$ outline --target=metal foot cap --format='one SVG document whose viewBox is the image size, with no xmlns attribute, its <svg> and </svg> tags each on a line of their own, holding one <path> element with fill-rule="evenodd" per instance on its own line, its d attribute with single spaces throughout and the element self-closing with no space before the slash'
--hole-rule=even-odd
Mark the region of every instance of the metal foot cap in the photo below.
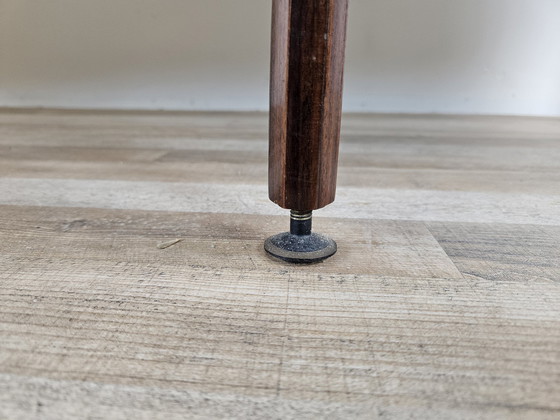
<svg viewBox="0 0 560 420">
<path fill-rule="evenodd" d="M 266 240 L 264 246 L 266 252 L 272 256 L 287 262 L 296 263 L 313 263 L 320 262 L 330 257 L 336 253 L 337 249 L 337 245 L 335 241 L 323 235 L 315 233 L 308 235 L 297 235 L 286 232 L 271 237 Z"/>
</svg>

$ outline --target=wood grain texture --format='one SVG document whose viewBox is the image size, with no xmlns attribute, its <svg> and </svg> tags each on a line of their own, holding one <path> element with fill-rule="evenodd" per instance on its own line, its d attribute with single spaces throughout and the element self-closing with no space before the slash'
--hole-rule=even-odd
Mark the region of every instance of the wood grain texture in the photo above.
<svg viewBox="0 0 560 420">
<path fill-rule="evenodd" d="M 478 278 L 490 279 L 495 281 L 512 280 L 529 282 L 537 280 L 555 282 L 560 282 L 560 227 L 554 226 L 487 224 L 451 224 L 429 223 L 428 228 L 454 262 L 463 275 Z"/>
<path fill-rule="evenodd" d="M 86 179 L 102 179 L 249 184 L 266 186 L 267 144 L 267 116 L 263 114 L 184 113 L 130 112 L 72 112 L 51 110 L 29 113 L 14 111 L 0 115 L 0 142 L 6 152 L 0 158 L 0 172 L 1 176 Z M 340 185 L 350 187 L 373 187 L 383 189 L 491 192 L 559 195 L 560 153 L 557 146 L 560 136 L 560 123 L 557 119 L 490 117 L 361 115 L 344 115 L 339 173 Z M 149 165 L 133 161 L 132 157 L 156 158 L 156 152 L 164 154 Z M 54 154 L 47 159 L 42 154 L 31 152 L 36 148 L 44 152 L 48 148 Z M 93 142 L 99 158 L 93 163 L 90 152 Z M 9 153 L 25 147 L 32 153 Z M 122 157 L 116 166 L 113 155 Z M 76 148 L 83 150 L 80 156 Z"/>
<path fill-rule="evenodd" d="M 182 242 L 167 250 L 167 254 L 177 256 L 175 264 L 181 266 L 202 266 L 215 269 L 241 268 L 248 267 L 265 270 L 271 267 L 264 255 L 262 236 L 287 228 L 288 222 L 285 217 L 242 215 L 224 219 L 223 214 L 128 211 L 105 210 L 81 208 L 27 208 L 23 217 L 21 206 L 0 206 L 0 230 L 9 236 L 11 240 L 0 244 L 0 253 L 25 253 L 29 246 L 29 233 L 34 234 L 36 245 L 46 247 L 43 258 L 62 258 L 80 261 L 86 248 L 90 259 L 110 261 L 115 258 L 111 251 L 116 248 L 127 252 L 129 262 L 157 264 L 162 255 L 156 245 L 169 239 L 183 238 Z M 322 265 L 322 272 L 332 274 L 391 274 L 396 277 L 449 278 L 462 278 L 456 267 L 446 255 L 423 223 L 364 220 L 323 219 L 317 221 L 317 227 L 327 234 L 337 234 L 341 245 L 339 261 Z M 375 246 L 377 253 L 364 258 Z M 137 236 L 140 230 L 142 236 L 130 241 L 131 236 Z M 292 267 L 296 274 L 301 268 Z"/>
<path fill-rule="evenodd" d="M 266 115 L 255 114 L 0 111 L 0 419 L 181 419 L 185 418 L 482 419 L 557 419 L 560 415 L 560 258 L 559 175 L 560 119 L 350 115 L 345 117 L 339 194 L 336 203 L 317 213 L 316 228 L 338 240 L 338 255 L 318 265 L 297 267 L 269 259 L 262 248 L 265 237 L 288 228 L 288 215 L 269 202 L 266 191 Z M 158 245 L 178 239 L 182 241 L 161 250 Z"/>
<path fill-rule="evenodd" d="M 33 205 L 39 202 L 46 206 L 69 207 L 102 207 L 118 209 L 166 211 L 178 211 L 273 215 L 286 214 L 266 199 L 266 189 L 263 185 L 222 183 L 167 182 L 67 179 L 6 178 L 0 180 L 0 204 Z M 541 194 L 491 193 L 464 192 L 412 189 L 391 189 L 346 187 L 339 192 L 337 203 L 320 213 L 324 216 L 357 219 L 374 219 L 486 223 L 560 225 L 560 212 L 557 195 Z M 212 199 L 199 199 L 202 197 L 212 197 Z"/>
<path fill-rule="evenodd" d="M 273 11 L 270 108 L 269 196 L 272 201 L 284 208 L 302 211 L 319 209 L 334 201 L 336 186 L 341 114 L 345 40 L 348 0 L 273 0 Z"/>
</svg>

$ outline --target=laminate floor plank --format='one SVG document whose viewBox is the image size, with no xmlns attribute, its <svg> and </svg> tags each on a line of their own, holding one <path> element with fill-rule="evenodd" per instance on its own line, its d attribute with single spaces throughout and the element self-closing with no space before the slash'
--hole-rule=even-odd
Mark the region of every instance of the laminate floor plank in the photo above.
<svg viewBox="0 0 560 420">
<path fill-rule="evenodd" d="M 489 279 L 496 281 L 509 280 L 516 280 L 528 282 L 537 280 L 560 282 L 560 228 L 550 226 L 524 225 L 478 224 L 464 224 L 430 223 L 429 228 L 449 256 L 464 275 Z"/>
<path fill-rule="evenodd" d="M 30 159 L 22 159 L 0 158 L 0 176 L 15 178 L 48 178 L 176 182 L 258 185 L 267 185 L 267 166 L 264 156 L 248 165 L 238 158 L 236 163 L 227 163 L 214 157 L 215 153 L 206 153 L 202 160 L 189 162 L 175 161 L 155 162 L 151 160 L 148 166 L 142 159 L 150 158 L 151 152 L 144 152 L 137 155 L 137 160 L 119 160 L 108 150 L 102 152 L 110 157 L 103 161 L 91 159 L 83 155 L 87 159 L 77 159 L 69 156 L 46 159 L 38 155 Z M 489 192 L 523 194 L 560 195 L 560 171 L 553 170 L 540 172 L 502 171 L 414 169 L 357 167 L 340 165 L 339 169 L 338 184 L 339 188 L 350 187 L 407 190 L 423 190 Z M 158 156 L 157 151 L 151 156 Z"/>
<path fill-rule="evenodd" d="M 269 201 L 266 184 L 250 184 L 133 181 L 88 179 L 32 178 L 7 178 L 0 178 L 0 205 L 101 208 L 114 209 L 206 213 L 226 213 L 268 215 L 287 214 Z M 460 191 L 446 191 L 422 189 L 396 189 L 345 187 L 338 190 L 336 203 L 316 213 L 326 217 L 362 219 L 463 222 L 482 223 L 560 225 L 560 210 L 558 195 Z"/>
<path fill-rule="evenodd" d="M 41 258 L 81 260 L 85 258 L 101 262 L 122 261 L 152 264 L 166 262 L 179 266 L 202 266 L 214 269 L 241 268 L 269 270 L 280 265 L 267 257 L 263 248 L 263 238 L 288 228 L 286 218 L 254 215 L 153 212 L 38 207 L 0 206 L 0 228 L 1 234 L 0 251 L 3 255 L 32 255 Z M 321 272 L 335 274 L 357 274 L 364 273 L 411 277 L 463 277 L 422 222 L 319 219 L 315 228 L 339 240 L 340 254 L 321 265 Z M 165 250 L 158 249 L 157 244 L 179 238 L 180 242 Z M 288 265 L 290 272 L 313 269 Z"/>
</svg>

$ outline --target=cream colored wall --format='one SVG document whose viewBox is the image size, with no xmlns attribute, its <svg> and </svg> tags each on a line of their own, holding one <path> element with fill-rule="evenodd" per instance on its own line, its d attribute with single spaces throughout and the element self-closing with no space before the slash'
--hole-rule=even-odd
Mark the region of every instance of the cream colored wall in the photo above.
<svg viewBox="0 0 560 420">
<path fill-rule="evenodd" d="M 271 0 L 0 0 L 0 106 L 46 106 L 92 108 L 215 109 L 263 110 L 267 109 L 270 16 Z M 345 111 L 466 113 L 560 115 L 560 0 L 351 0 L 349 23 L 345 102 Z"/>
</svg>

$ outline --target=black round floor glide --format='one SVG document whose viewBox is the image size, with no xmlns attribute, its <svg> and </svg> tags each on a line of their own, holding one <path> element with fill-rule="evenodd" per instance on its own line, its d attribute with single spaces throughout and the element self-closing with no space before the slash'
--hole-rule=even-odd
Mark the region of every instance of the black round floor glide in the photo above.
<svg viewBox="0 0 560 420">
<path fill-rule="evenodd" d="M 336 243 L 331 239 L 323 235 L 311 232 L 312 222 L 312 212 L 302 212 L 292 211 L 290 221 L 290 232 L 282 233 L 271 237 L 266 240 L 264 246 L 266 252 L 272 256 L 291 263 L 295 263 L 306 264 L 320 262 L 330 257 L 336 253 L 337 249 Z"/>
</svg>

